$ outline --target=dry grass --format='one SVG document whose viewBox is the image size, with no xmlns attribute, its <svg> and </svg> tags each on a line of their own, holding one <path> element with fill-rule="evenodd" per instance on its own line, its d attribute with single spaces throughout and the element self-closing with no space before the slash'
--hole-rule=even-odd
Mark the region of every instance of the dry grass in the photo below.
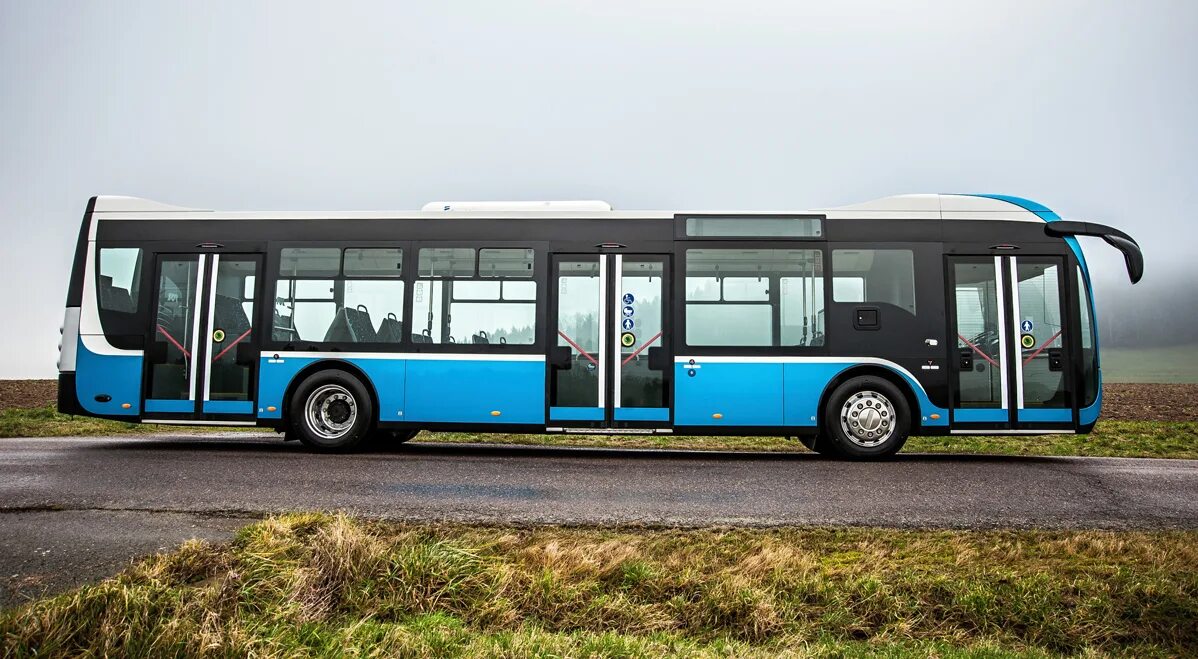
<svg viewBox="0 0 1198 659">
<path fill-rule="evenodd" d="M 1183 655 L 1198 652 L 1198 534 L 1191 532 L 926 532 L 876 529 L 674 530 L 651 531 L 396 525 L 355 521 L 344 517 L 307 514 L 274 518 L 245 528 L 228 547 L 192 542 L 169 554 L 152 557 L 112 579 L 0 614 L 1 654 L 21 656 L 287 656 L 774 655 L 1004 656 L 1008 654 Z"/>
</svg>

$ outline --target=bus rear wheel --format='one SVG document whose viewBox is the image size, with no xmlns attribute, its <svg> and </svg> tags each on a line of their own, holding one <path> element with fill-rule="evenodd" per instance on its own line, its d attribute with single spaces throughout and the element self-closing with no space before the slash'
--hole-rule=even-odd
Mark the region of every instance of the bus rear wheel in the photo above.
<svg viewBox="0 0 1198 659">
<path fill-rule="evenodd" d="M 357 378 L 340 370 L 326 370 L 314 374 L 305 379 L 296 389 L 290 402 L 289 433 L 298 438 L 306 447 L 325 452 L 345 452 L 357 449 L 369 435 L 373 424 L 373 404 L 365 387 Z"/>
<path fill-rule="evenodd" d="M 908 437 L 911 416 L 907 400 L 897 386 L 885 379 L 874 376 L 860 376 L 849 380 L 837 387 L 827 401 L 824 416 L 824 437 L 842 457 L 864 459 L 890 457 L 901 449 Z"/>
</svg>

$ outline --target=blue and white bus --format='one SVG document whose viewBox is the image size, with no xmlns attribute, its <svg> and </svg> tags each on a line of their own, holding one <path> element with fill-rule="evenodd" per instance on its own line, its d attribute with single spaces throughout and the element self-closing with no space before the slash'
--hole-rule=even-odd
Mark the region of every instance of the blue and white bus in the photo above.
<svg viewBox="0 0 1198 659">
<path fill-rule="evenodd" d="M 176 207 L 131 197 L 95 197 L 88 203 L 76 247 L 61 344 L 59 409 L 65 413 L 148 423 L 258 426 L 276 429 L 316 450 L 345 451 L 377 441 L 403 442 L 421 430 L 552 433 L 633 433 L 789 436 L 824 454 L 862 458 L 891 455 L 913 434 L 1089 432 L 1102 405 L 1098 345 L 1087 266 L 1076 235 L 1100 236 L 1123 253 L 1133 283 L 1143 275 L 1142 252 L 1127 234 L 1100 224 L 1064 220 L 1039 203 L 1003 195 L 923 194 L 895 196 L 855 205 L 799 212 L 711 212 L 614 211 L 604 202 L 434 203 L 417 212 L 219 212 Z"/>
</svg>

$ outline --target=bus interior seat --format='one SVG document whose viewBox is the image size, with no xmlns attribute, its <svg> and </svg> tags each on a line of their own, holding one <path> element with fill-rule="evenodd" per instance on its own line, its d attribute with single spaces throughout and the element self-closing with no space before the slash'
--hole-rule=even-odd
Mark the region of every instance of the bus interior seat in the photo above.
<svg viewBox="0 0 1198 659">
<path fill-rule="evenodd" d="M 369 312 L 362 308 L 343 307 L 336 315 L 324 338 L 324 342 L 372 343 L 378 340 L 369 316 Z"/>
<path fill-rule="evenodd" d="M 472 336 L 472 344 L 490 344 L 489 339 L 485 331 L 480 331 L 480 332 Z"/>
<path fill-rule="evenodd" d="M 421 333 L 412 333 L 411 337 L 413 343 L 432 343 L 431 335 L 428 332 L 428 330 L 425 330 Z"/>
<path fill-rule="evenodd" d="M 377 334 L 377 341 L 385 343 L 399 343 L 402 339 L 404 329 L 402 321 L 398 320 L 394 313 L 389 313 L 382 321 Z"/>
<path fill-rule="evenodd" d="M 215 319 L 215 327 L 224 331 L 229 340 L 236 339 L 252 328 L 240 300 L 229 296 L 217 294 L 214 307 Z"/>
<path fill-rule="evenodd" d="M 273 314 L 272 333 L 272 338 L 277 341 L 290 342 L 294 341 L 298 339 L 298 334 L 295 329 L 292 316 L 283 316 L 276 307 Z"/>
<path fill-rule="evenodd" d="M 99 276 L 99 293 L 101 308 L 113 311 L 117 311 L 130 313 L 136 311 L 128 290 L 114 286 L 112 282 L 112 277 L 108 276 Z"/>
</svg>

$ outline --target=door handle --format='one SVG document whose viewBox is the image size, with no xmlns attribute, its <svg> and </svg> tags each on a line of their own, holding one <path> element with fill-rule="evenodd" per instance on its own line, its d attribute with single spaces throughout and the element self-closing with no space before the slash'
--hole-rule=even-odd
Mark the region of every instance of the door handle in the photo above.
<svg viewBox="0 0 1198 659">
<path fill-rule="evenodd" d="M 962 349 L 960 352 L 960 371 L 971 371 L 973 368 L 973 355 L 971 350 L 967 349 Z"/>
<path fill-rule="evenodd" d="M 1063 353 L 1061 348 L 1052 348 L 1047 351 L 1049 359 L 1049 371 L 1063 371 Z"/>
</svg>

